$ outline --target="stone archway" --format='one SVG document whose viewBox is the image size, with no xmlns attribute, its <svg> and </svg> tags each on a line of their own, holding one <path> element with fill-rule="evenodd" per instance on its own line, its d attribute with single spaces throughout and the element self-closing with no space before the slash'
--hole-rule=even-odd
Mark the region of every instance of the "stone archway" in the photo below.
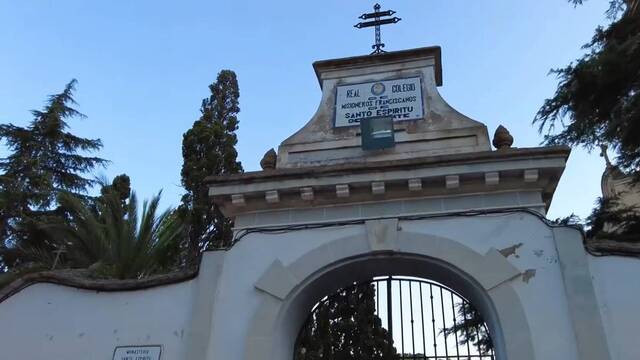
<svg viewBox="0 0 640 360">
<path fill-rule="evenodd" d="M 463 359 L 496 360 L 491 335 L 482 317 L 472 304 L 460 294 L 444 285 L 429 279 L 403 276 L 383 276 L 350 285 L 324 297 L 314 306 L 299 332 L 295 347 L 293 360 L 315 360 L 340 358 L 367 359 L 458 360 Z M 462 324 L 469 324 L 465 329 L 457 328 Z"/>
<path fill-rule="evenodd" d="M 397 232 L 389 229 L 397 229 L 397 222 L 387 220 L 368 223 L 368 236 L 351 236 L 330 242 L 305 254 L 286 266 L 279 261 L 275 261 L 256 284 L 256 288 L 264 292 L 260 309 L 254 316 L 247 339 L 244 359 L 291 360 L 296 336 L 310 309 L 321 297 L 350 283 L 388 274 L 419 277 L 433 279 L 461 293 L 473 303 L 484 316 L 493 337 L 497 360 L 515 359 L 534 360 L 532 339 L 522 304 L 508 281 L 520 275 L 520 271 L 511 264 L 496 250 L 492 249 L 485 254 L 481 254 L 451 239 L 401 231 Z"/>
</svg>

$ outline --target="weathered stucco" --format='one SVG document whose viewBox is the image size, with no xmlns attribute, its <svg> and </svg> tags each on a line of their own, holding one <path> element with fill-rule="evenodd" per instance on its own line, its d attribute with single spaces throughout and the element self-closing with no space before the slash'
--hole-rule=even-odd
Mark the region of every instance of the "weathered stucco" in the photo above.
<svg viewBox="0 0 640 360">
<path fill-rule="evenodd" d="M 438 92 L 437 87 L 442 85 L 441 52 L 439 46 L 387 53 L 376 56 L 366 56 L 320 61 L 313 64 L 322 90 L 322 96 L 317 112 L 304 127 L 284 141 L 279 147 L 277 168 L 290 168 L 389 160 L 407 159 L 416 157 L 484 151 L 491 150 L 486 126 L 463 115 L 447 104 Z M 336 88 L 341 85 L 362 83 L 418 76 L 421 80 L 424 114 L 422 119 L 410 121 L 400 121 L 395 124 L 396 147 L 390 149 L 374 152 L 365 152 L 360 147 L 359 127 L 335 128 L 333 124 L 335 114 Z"/>
<path fill-rule="evenodd" d="M 261 359 L 290 359 L 292 352 L 290 337 L 296 334 L 306 313 L 321 296 L 351 282 L 383 274 L 427 276 L 460 291 L 482 309 L 494 335 L 501 359 L 605 359 L 611 352 L 611 359 L 624 360 L 639 356 L 633 330 L 638 321 L 633 300 L 640 290 L 635 284 L 618 280 L 640 270 L 640 260 L 614 257 L 593 258 L 582 251 L 580 234 L 574 229 L 554 229 L 531 213 L 516 212 L 468 216 L 456 216 L 406 220 L 400 219 L 272 234 L 254 233 L 244 236 L 230 251 L 206 253 L 197 279 L 178 284 L 140 291 L 102 293 L 49 284 L 32 285 L 0 304 L 0 323 L 5 324 L 0 344 L 6 357 L 85 359 L 108 359 L 116 345 L 163 344 L 163 359 L 250 359 L 258 351 Z M 565 268 L 558 244 L 572 243 L 572 254 L 565 264 L 577 261 L 583 265 Z M 575 260 L 576 251 L 584 260 Z"/>
</svg>

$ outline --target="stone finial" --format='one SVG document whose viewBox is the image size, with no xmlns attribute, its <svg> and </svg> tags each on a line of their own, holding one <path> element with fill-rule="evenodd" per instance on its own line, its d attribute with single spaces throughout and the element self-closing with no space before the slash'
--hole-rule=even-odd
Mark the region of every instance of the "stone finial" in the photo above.
<svg viewBox="0 0 640 360">
<path fill-rule="evenodd" d="M 276 165 L 277 155 L 274 149 L 272 148 L 264 154 L 263 158 L 260 162 L 260 166 L 261 166 L 263 170 L 272 170 L 276 168 Z"/>
<path fill-rule="evenodd" d="M 509 131 L 503 126 L 501 125 L 496 129 L 492 143 L 495 148 L 499 150 L 511 148 L 514 140 Z"/>
</svg>

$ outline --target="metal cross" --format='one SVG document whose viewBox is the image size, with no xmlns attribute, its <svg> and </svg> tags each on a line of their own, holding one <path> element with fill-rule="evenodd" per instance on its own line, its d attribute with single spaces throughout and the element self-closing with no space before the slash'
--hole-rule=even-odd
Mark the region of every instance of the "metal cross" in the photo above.
<svg viewBox="0 0 640 360">
<path fill-rule="evenodd" d="M 391 16 L 397 12 L 392 10 L 380 11 L 381 7 L 377 2 L 374 6 L 374 13 L 366 13 L 362 14 L 359 18 L 363 20 L 373 19 L 374 20 L 361 22 L 353 26 L 359 29 L 364 28 L 375 26 L 375 44 L 371 46 L 374 51 L 370 54 L 380 54 L 386 52 L 381 48 L 385 48 L 385 44 L 381 42 L 381 36 L 380 27 L 381 25 L 394 24 L 400 21 L 401 18 L 396 17 L 381 19 L 384 17 Z"/>
</svg>

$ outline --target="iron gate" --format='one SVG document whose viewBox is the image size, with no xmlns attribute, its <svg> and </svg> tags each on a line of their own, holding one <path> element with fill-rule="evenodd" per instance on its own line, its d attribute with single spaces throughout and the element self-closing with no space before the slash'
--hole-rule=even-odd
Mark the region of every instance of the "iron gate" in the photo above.
<svg viewBox="0 0 640 360">
<path fill-rule="evenodd" d="M 305 360 L 365 357 L 362 353 L 355 355 L 357 344 L 334 351 L 328 347 L 340 347 L 344 344 L 329 345 L 337 342 L 344 343 L 346 335 L 326 336 L 327 330 L 321 331 L 320 324 L 343 328 L 350 326 L 358 328 L 357 322 L 366 322 L 365 326 L 378 327 L 374 332 L 367 332 L 368 336 L 386 337 L 388 345 L 393 347 L 393 352 L 381 350 L 366 352 L 367 356 L 376 359 L 415 360 L 491 360 L 495 358 L 493 348 L 487 327 L 477 311 L 459 294 L 444 285 L 431 281 L 408 277 L 389 277 L 374 278 L 371 282 L 355 284 L 322 299 L 313 309 L 301 331 L 296 343 L 295 360 Z M 370 317 L 358 315 L 356 311 L 371 312 Z M 321 340 L 309 340 L 319 336 L 330 338 Z M 354 333 L 363 330 L 353 330 L 348 336 L 357 337 Z"/>
</svg>

